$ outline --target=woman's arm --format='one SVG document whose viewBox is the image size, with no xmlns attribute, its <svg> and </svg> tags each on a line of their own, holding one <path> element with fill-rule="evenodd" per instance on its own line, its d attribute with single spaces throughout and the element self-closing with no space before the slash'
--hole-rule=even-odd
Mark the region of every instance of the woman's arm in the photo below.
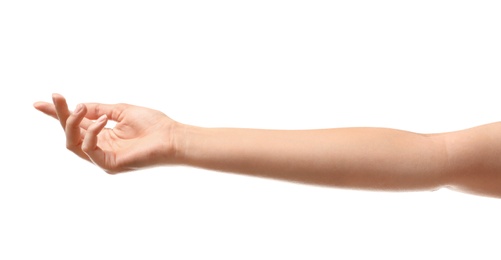
<svg viewBox="0 0 501 260">
<path fill-rule="evenodd" d="M 214 129 L 184 126 L 180 140 L 179 162 L 189 165 L 211 169 L 300 182 L 345 188 L 396 191 L 434 190 L 444 187 L 459 191 L 488 196 L 501 197 L 501 123 L 494 123 L 454 132 L 427 135 L 385 128 L 338 128 L 318 130 L 264 130 L 223 128 Z"/>
<path fill-rule="evenodd" d="M 455 132 L 427 135 L 386 128 L 341 128 L 310 130 L 277 130 L 226 128 L 204 128 L 182 124 L 171 119 L 161 112 L 147 108 L 123 104 L 112 105 L 91 103 L 83 104 L 72 112 L 68 110 L 65 99 L 57 94 L 53 96 L 54 103 L 35 102 L 35 108 L 59 120 L 65 131 L 68 149 L 85 159 L 91 161 L 111 174 L 154 166 L 179 164 L 209 169 L 298 182 L 354 189 L 400 191 L 433 190 L 446 187 L 465 192 L 488 196 L 501 197 L 501 123 L 495 123 Z M 116 126 L 112 129 L 104 128 L 108 119 L 116 121 Z"/>
<path fill-rule="evenodd" d="M 446 149 L 441 135 L 424 135 L 392 129 L 378 128 L 340 128 L 316 130 L 269 130 L 222 128 L 203 128 L 183 125 L 179 145 L 179 162 L 188 165 L 211 169 L 307 183 L 347 188 L 378 190 L 435 190 L 449 183 Z"/>
</svg>

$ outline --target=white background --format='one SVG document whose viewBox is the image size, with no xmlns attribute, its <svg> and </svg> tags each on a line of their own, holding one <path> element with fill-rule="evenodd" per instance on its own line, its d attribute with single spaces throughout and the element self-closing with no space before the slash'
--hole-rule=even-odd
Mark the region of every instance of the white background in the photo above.
<svg viewBox="0 0 501 260">
<path fill-rule="evenodd" d="M 299 129 L 356 126 L 382 126 L 427 133 L 457 130 L 500 120 L 501 108 L 498 95 L 501 84 L 501 6 L 497 1 L 149 1 L 0 1 L 0 60 L 2 164 L 0 171 L 0 259 L 334 259 L 453 259 L 500 259 L 501 200 L 458 193 L 446 190 L 416 193 L 382 193 L 324 188 L 183 167 L 164 167 L 111 176 L 66 150 L 63 132 L 57 122 L 33 109 L 32 103 L 39 100 L 50 101 L 53 91 L 65 95 L 72 108 L 81 102 L 130 103 L 155 108 L 184 123 L 210 127 L 217 126 L 286 129 Z"/>
</svg>

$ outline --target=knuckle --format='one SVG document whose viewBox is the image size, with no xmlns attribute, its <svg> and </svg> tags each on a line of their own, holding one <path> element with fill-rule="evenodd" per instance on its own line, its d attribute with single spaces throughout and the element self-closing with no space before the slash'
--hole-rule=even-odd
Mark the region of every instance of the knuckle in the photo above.
<svg viewBox="0 0 501 260">
<path fill-rule="evenodd" d="M 75 145 L 70 142 L 66 142 L 66 149 L 71 150 L 69 151 L 74 151 L 75 147 Z"/>
<path fill-rule="evenodd" d="M 119 173 L 115 171 L 110 169 L 104 169 L 105 172 L 110 175 L 116 175 L 114 174 Z"/>
<path fill-rule="evenodd" d="M 82 151 L 86 153 L 90 152 L 91 151 L 91 147 L 87 144 L 83 143 L 81 147 Z"/>
<path fill-rule="evenodd" d="M 106 168 L 103 169 L 106 173 L 111 175 L 115 175 L 119 173 L 124 172 L 124 168 L 119 165 L 119 164 L 114 163 L 110 164 L 112 163 L 108 164 Z"/>
<path fill-rule="evenodd" d="M 105 168 L 107 169 L 103 169 L 107 174 L 111 175 L 115 175 L 121 172 L 118 168 Z"/>
</svg>

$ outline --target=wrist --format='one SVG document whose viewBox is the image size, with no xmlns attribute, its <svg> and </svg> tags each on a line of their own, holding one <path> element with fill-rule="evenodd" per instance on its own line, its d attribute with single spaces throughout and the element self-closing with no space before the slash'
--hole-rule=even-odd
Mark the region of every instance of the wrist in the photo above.
<svg viewBox="0 0 501 260">
<path fill-rule="evenodd" d="M 186 164 L 187 158 L 187 152 L 190 138 L 189 137 L 190 133 L 197 127 L 176 122 L 172 127 L 170 133 L 171 133 L 170 142 L 172 146 L 173 153 L 169 156 L 167 156 L 171 158 L 170 164 Z"/>
</svg>

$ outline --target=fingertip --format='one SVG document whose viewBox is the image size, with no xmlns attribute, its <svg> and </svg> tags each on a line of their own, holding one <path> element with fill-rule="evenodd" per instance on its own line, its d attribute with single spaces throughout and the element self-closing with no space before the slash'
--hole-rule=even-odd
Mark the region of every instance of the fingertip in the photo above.
<svg viewBox="0 0 501 260">
<path fill-rule="evenodd" d="M 104 114 L 98 118 L 96 122 L 98 123 L 102 123 L 107 121 L 107 119 L 108 119 L 106 114 Z"/>
<path fill-rule="evenodd" d="M 75 109 L 73 113 L 76 114 L 78 114 L 83 111 L 83 108 L 84 110 L 83 104 L 78 104 Z"/>
<path fill-rule="evenodd" d="M 33 105 L 34 108 L 40 111 L 44 111 L 48 109 L 47 108 L 50 104 L 50 103 L 39 101 L 38 102 L 34 102 Z"/>
<path fill-rule="evenodd" d="M 64 96 L 61 96 L 63 95 L 57 93 L 53 93 L 52 95 L 52 99 L 54 103 L 59 100 L 65 100 Z"/>
<path fill-rule="evenodd" d="M 80 105 L 82 106 L 82 114 L 86 115 L 87 113 L 87 106 L 85 104 L 81 103 Z"/>
</svg>

